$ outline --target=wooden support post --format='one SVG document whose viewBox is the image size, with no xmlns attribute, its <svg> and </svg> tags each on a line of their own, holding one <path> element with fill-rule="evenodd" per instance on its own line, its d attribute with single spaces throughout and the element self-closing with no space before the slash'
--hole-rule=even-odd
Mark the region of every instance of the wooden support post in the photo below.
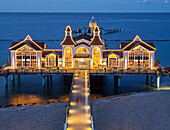
<svg viewBox="0 0 170 130">
<path fill-rule="evenodd" d="M 49 75 L 47 75 L 47 86 L 49 86 Z"/>
<path fill-rule="evenodd" d="M 149 77 L 150 76 L 146 75 L 146 84 L 150 83 L 149 82 Z"/>
<path fill-rule="evenodd" d="M 121 82 L 120 83 L 121 76 L 118 76 L 117 78 L 118 82 L 117 80 L 118 84 L 118 88 L 120 88 Z"/>
<path fill-rule="evenodd" d="M 50 82 L 52 82 L 52 75 L 50 75 Z"/>
<path fill-rule="evenodd" d="M 11 79 L 14 83 L 15 79 L 15 76 L 13 75 L 11 75 Z"/>
<path fill-rule="evenodd" d="M 160 76 L 157 76 L 157 88 L 161 87 L 160 86 Z"/>
<path fill-rule="evenodd" d="M 152 85 L 154 81 L 153 80 L 153 76 L 151 76 L 151 83 Z"/>
<path fill-rule="evenodd" d="M 42 76 L 42 86 L 45 87 L 45 77 L 47 76 Z"/>
<path fill-rule="evenodd" d="M 7 89 L 8 85 L 8 76 L 5 76 L 4 79 L 4 85 Z"/>
<path fill-rule="evenodd" d="M 20 75 L 18 75 L 18 83 L 20 83 Z"/>
</svg>

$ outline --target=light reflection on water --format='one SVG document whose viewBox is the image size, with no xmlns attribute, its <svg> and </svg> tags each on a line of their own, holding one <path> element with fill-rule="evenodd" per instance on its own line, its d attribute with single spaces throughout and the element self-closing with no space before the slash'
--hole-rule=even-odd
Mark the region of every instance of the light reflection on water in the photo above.
<svg viewBox="0 0 170 130">
<path fill-rule="evenodd" d="M 68 76 L 61 76 L 63 75 L 57 76 L 53 76 L 53 82 L 50 83 L 48 87 L 42 87 L 42 77 L 38 75 L 33 75 L 35 76 L 21 76 L 21 80 L 19 84 L 16 76 L 15 81 L 15 83 L 12 82 L 9 76 L 9 85 L 6 89 L 3 85 L 3 77 L 0 78 L 0 105 L 11 104 L 15 105 L 20 104 L 24 105 L 35 104 L 45 104 L 50 102 L 67 101 L 68 101 L 72 78 L 72 75 Z M 121 88 L 116 88 L 114 84 L 114 79 L 113 75 L 111 76 L 95 76 L 89 78 L 91 78 L 90 82 L 91 88 L 91 97 L 94 98 L 100 98 L 108 96 L 112 96 L 121 94 L 137 92 L 149 91 L 156 90 L 170 90 L 170 78 L 161 78 L 161 87 L 158 89 L 156 87 L 156 78 L 154 78 L 154 82 L 153 84 L 149 83 L 147 86 L 146 81 L 146 77 L 144 76 L 122 76 L 121 79 Z"/>
</svg>

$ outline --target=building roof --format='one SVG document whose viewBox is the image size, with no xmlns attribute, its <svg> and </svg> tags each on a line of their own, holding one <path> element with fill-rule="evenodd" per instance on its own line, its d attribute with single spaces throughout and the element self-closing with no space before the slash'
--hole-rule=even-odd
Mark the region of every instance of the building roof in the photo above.
<svg viewBox="0 0 170 130">
<path fill-rule="evenodd" d="M 73 40 L 71 27 L 69 26 L 67 26 L 65 32 L 65 37 L 63 41 L 62 41 L 60 45 L 76 45 L 76 42 Z"/>
<path fill-rule="evenodd" d="M 42 54 L 42 57 L 46 57 L 44 56 L 51 54 L 52 53 L 60 57 L 62 57 L 62 50 L 44 50 Z"/>
<path fill-rule="evenodd" d="M 10 46 L 9 50 L 16 50 L 21 47 L 25 45 L 27 45 L 32 48 L 36 50 L 44 50 L 46 47 L 46 43 L 44 42 L 39 42 L 33 41 L 29 35 L 22 41 L 20 42 L 12 42 L 11 47 Z"/>
<path fill-rule="evenodd" d="M 75 46 L 75 47 L 81 45 L 85 45 L 89 47 L 91 46 L 87 44 L 88 43 L 82 42 L 76 45 Z"/>
<path fill-rule="evenodd" d="M 81 39 L 85 39 L 89 41 L 91 41 L 92 36 L 88 35 L 85 33 L 86 34 L 82 34 L 73 38 L 75 42 L 76 41 L 77 41 Z"/>
<path fill-rule="evenodd" d="M 91 58 L 91 55 L 87 54 L 77 54 L 73 56 L 75 57 L 73 58 Z"/>
<path fill-rule="evenodd" d="M 123 50 L 127 50 L 127 51 L 132 49 L 137 46 L 140 45 L 149 50 L 150 51 L 156 51 L 156 49 L 154 45 L 155 44 L 151 42 L 147 43 L 141 40 L 139 36 L 137 35 L 133 41 L 131 42 L 124 42 L 120 44 L 120 48 Z"/>
<path fill-rule="evenodd" d="M 60 45 L 76 45 L 75 41 L 72 39 L 72 36 L 65 36 L 65 38 Z"/>
<path fill-rule="evenodd" d="M 89 44 L 90 45 L 104 45 L 105 43 L 101 40 L 100 36 L 94 36 L 92 40 Z"/>
<path fill-rule="evenodd" d="M 149 42 L 149 43 L 145 44 L 143 42 L 140 42 L 140 41 L 136 41 L 132 43 L 131 45 L 129 45 L 130 43 L 129 42 L 127 43 L 125 42 L 125 43 L 121 43 L 120 47 L 121 47 L 121 49 L 123 49 L 123 50 L 131 50 L 133 48 L 139 45 L 143 46 L 145 48 L 151 51 L 155 50 L 155 46 L 154 46 L 154 43 Z M 127 46 L 128 44 L 129 46 Z M 148 45 L 150 45 L 148 46 Z M 148 45 L 147 44 L 148 44 Z M 126 46 L 127 46 L 127 47 Z M 151 46 L 151 47 L 150 46 Z M 126 48 L 125 48 L 126 47 Z M 124 49 L 123 48 L 124 48 Z"/>
<path fill-rule="evenodd" d="M 108 56 L 109 55 L 113 53 L 117 55 L 121 58 L 123 58 L 123 54 L 122 50 L 103 50 L 103 58 L 107 58 Z"/>
<path fill-rule="evenodd" d="M 101 40 L 99 27 L 97 26 L 96 26 L 93 32 L 93 38 L 89 44 L 90 45 L 105 45 L 105 43 Z"/>
</svg>

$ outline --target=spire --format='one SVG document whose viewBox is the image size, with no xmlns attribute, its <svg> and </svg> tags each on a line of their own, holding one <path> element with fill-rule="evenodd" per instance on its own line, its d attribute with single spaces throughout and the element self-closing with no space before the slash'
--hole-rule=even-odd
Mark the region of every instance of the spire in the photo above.
<svg viewBox="0 0 170 130">
<path fill-rule="evenodd" d="M 142 41 L 140 37 L 137 35 L 136 36 L 133 41 Z"/>
<path fill-rule="evenodd" d="M 31 39 L 30 35 L 27 35 L 25 39 L 23 40 L 28 41 L 32 41 L 32 37 Z"/>
<path fill-rule="evenodd" d="M 66 27 L 65 34 L 67 36 L 72 36 L 72 31 L 70 26 L 69 25 Z"/>
<path fill-rule="evenodd" d="M 94 36 L 100 36 L 100 30 L 98 26 L 95 27 L 93 32 Z"/>
</svg>

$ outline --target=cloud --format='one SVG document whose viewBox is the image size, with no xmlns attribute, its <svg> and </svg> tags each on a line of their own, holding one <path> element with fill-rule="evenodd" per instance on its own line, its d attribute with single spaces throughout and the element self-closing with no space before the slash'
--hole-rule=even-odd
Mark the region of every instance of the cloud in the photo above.
<svg viewBox="0 0 170 130">
<path fill-rule="evenodd" d="M 165 4 L 169 3 L 168 0 L 165 0 L 164 2 Z"/>
</svg>

